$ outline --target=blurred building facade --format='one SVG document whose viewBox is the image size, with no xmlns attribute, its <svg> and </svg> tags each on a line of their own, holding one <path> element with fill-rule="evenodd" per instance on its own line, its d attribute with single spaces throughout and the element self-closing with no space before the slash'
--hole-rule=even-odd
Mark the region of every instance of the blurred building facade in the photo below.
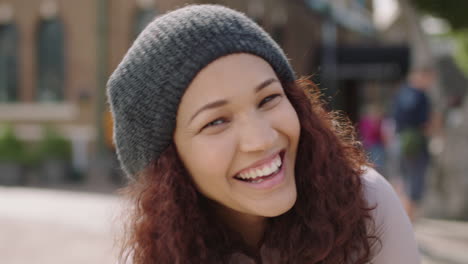
<svg viewBox="0 0 468 264">
<path fill-rule="evenodd" d="M 118 64 L 136 36 L 154 17 L 181 6 L 192 3 L 216 3 L 226 5 L 246 13 L 267 30 L 281 44 L 299 76 L 315 74 L 320 75 L 324 69 L 318 65 L 325 61 L 336 61 L 336 48 L 341 45 L 358 45 L 375 41 L 376 35 L 372 20 L 372 0 L 293 0 L 222 0 L 216 1 L 190 0 L 0 0 L 0 78 L 0 125 L 11 122 L 19 138 L 28 142 L 34 142 L 41 138 L 44 124 L 52 124 L 73 143 L 73 167 L 92 178 L 99 177 L 105 182 L 110 180 L 106 173 L 110 167 L 116 167 L 115 162 L 100 170 L 92 169 L 112 156 L 111 121 L 107 112 L 105 93 L 105 82 L 108 76 Z M 345 81 L 337 83 L 323 79 L 324 84 L 335 89 L 349 84 Z M 359 94 L 350 94 L 350 102 L 357 104 Z M 332 77 L 337 74 L 331 66 Z"/>
</svg>

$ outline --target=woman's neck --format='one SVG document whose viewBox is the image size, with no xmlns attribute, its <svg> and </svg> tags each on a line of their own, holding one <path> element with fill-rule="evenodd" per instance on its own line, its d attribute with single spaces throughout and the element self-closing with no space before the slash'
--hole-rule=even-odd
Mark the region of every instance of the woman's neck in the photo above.
<svg viewBox="0 0 468 264">
<path fill-rule="evenodd" d="M 258 252 L 261 246 L 260 243 L 263 237 L 266 228 L 267 222 L 267 218 L 262 216 L 258 216 L 241 213 L 226 207 L 217 206 L 216 210 L 218 215 L 229 227 L 231 229 L 237 232 L 239 232 L 250 251 L 254 252 Z"/>
<path fill-rule="evenodd" d="M 231 224 L 231 228 L 239 232 L 242 236 L 245 242 L 249 249 L 255 252 L 259 250 L 261 246 L 260 242 L 261 242 L 264 235 L 265 230 L 266 226 L 266 218 L 258 216 L 251 216 L 249 215 L 242 219 L 237 219 Z"/>
</svg>

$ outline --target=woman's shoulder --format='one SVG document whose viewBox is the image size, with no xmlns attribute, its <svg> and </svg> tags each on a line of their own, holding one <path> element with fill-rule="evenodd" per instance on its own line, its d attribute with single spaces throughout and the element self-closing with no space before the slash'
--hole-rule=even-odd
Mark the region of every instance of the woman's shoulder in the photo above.
<svg viewBox="0 0 468 264">
<path fill-rule="evenodd" d="M 361 176 L 361 180 L 363 185 L 364 193 L 364 197 L 369 207 L 374 208 L 372 214 L 377 225 L 378 224 L 384 224 L 385 219 L 395 212 L 399 215 L 404 218 L 406 217 L 406 213 L 405 213 L 400 200 L 390 183 L 379 173 L 374 169 L 370 167 L 365 167 L 364 172 Z"/>
<path fill-rule="evenodd" d="M 373 233 L 379 238 L 381 247 L 376 250 L 372 263 L 379 264 L 395 263 L 410 264 L 420 263 L 419 255 L 411 223 L 404 210 L 400 200 L 393 188 L 384 177 L 372 168 L 366 167 L 364 172 L 361 176 L 364 190 L 364 195 L 369 207 L 374 208 L 371 212 L 374 222 Z"/>
<path fill-rule="evenodd" d="M 364 172 L 361 176 L 361 180 L 364 188 L 365 199 L 369 202 L 377 202 L 381 195 L 395 195 L 393 188 L 387 180 L 379 173 L 374 169 L 370 167 L 363 167 Z"/>
</svg>

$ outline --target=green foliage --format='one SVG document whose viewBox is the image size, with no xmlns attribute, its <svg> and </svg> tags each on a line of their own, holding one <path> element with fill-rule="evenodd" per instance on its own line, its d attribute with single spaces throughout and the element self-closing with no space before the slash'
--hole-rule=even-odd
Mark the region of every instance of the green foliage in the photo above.
<svg viewBox="0 0 468 264">
<path fill-rule="evenodd" d="M 457 47 L 456 54 L 454 57 L 456 62 L 461 69 L 462 69 L 466 76 L 468 76 L 468 30 L 463 30 L 465 31 L 458 32 L 455 34 L 455 38 Z"/>
<path fill-rule="evenodd" d="M 50 127 L 45 127 L 44 135 L 38 146 L 38 151 L 42 159 L 52 158 L 53 159 L 69 160 L 71 157 L 72 148 L 71 147 L 71 142 L 62 136 L 56 131 Z"/>
<path fill-rule="evenodd" d="M 456 41 L 457 49 L 454 57 L 459 67 L 463 70 L 465 74 L 468 74 L 468 17 L 467 13 L 468 9 L 468 1 L 464 0 L 411 0 L 416 7 L 422 11 L 445 20 L 452 26 L 453 32 L 451 33 Z"/>
<path fill-rule="evenodd" d="M 14 133 L 13 129 L 10 125 L 6 125 L 3 130 L 0 136 L 0 161 L 23 163 L 26 159 L 25 150 L 24 144 L 18 139 Z"/>
<path fill-rule="evenodd" d="M 416 7 L 423 11 L 446 20 L 450 23 L 453 28 L 457 30 L 460 29 L 468 28 L 468 18 L 467 14 L 468 8 L 468 1 L 464 0 L 443 0 L 445 1 L 437 0 L 412 0 L 412 1 Z"/>
</svg>

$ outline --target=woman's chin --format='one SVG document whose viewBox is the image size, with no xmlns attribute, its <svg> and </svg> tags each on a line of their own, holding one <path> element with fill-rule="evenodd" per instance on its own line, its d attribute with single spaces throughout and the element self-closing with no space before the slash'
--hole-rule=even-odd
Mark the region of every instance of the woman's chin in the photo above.
<svg viewBox="0 0 468 264">
<path fill-rule="evenodd" d="M 276 217 L 286 213 L 294 206 L 297 198 L 297 194 L 295 190 L 288 194 L 281 197 L 274 198 L 267 202 L 258 204 L 255 208 L 252 209 L 253 213 L 260 216 L 267 217 Z"/>
</svg>

